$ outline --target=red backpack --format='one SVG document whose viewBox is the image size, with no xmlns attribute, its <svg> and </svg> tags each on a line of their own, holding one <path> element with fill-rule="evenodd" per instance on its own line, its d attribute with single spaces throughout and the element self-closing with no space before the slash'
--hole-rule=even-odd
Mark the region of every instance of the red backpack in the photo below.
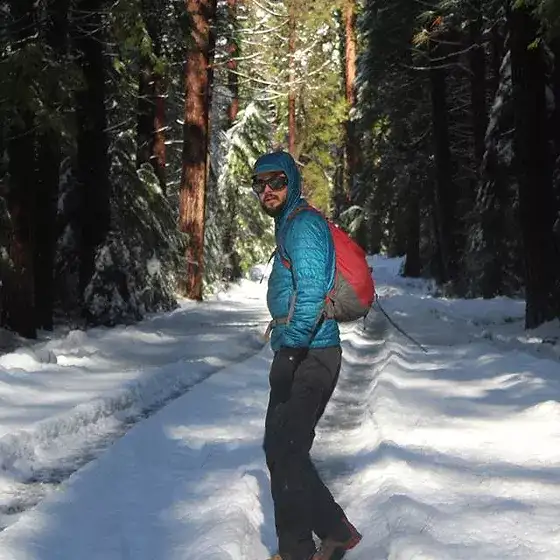
<svg viewBox="0 0 560 560">
<path fill-rule="evenodd" d="M 325 316 L 330 319 L 334 319 L 340 322 L 347 322 L 356 320 L 367 315 L 375 299 L 375 286 L 371 268 L 367 263 L 365 251 L 343 230 L 327 218 L 317 209 L 309 205 L 298 206 L 288 217 L 288 221 L 301 211 L 313 211 L 322 215 L 327 222 L 333 239 L 336 260 L 335 271 L 335 286 L 327 295 L 325 305 Z M 291 264 L 280 250 L 280 256 L 284 266 L 291 269 Z"/>
</svg>

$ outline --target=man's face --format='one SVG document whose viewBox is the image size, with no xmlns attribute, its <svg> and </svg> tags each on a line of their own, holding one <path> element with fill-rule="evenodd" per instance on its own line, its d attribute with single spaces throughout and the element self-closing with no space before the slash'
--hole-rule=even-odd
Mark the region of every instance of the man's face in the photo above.
<svg viewBox="0 0 560 560">
<path fill-rule="evenodd" d="M 281 212 L 286 202 L 288 190 L 287 186 L 288 180 L 285 174 L 281 171 L 273 171 L 256 174 L 253 180 L 253 189 L 259 198 L 260 203 L 263 209 L 269 216 L 274 217 L 278 216 Z"/>
</svg>

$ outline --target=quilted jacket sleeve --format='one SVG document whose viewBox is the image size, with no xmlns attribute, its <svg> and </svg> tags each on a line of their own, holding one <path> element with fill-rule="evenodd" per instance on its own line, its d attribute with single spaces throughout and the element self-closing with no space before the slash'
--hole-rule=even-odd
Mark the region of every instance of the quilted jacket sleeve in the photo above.
<svg viewBox="0 0 560 560">
<path fill-rule="evenodd" d="M 335 264 L 334 247 L 331 234 L 327 223 L 323 216 L 315 212 L 301 212 L 288 226 L 283 248 L 291 264 L 291 269 L 294 285 L 294 300 L 292 304 L 292 316 L 284 331 L 283 346 L 292 347 L 307 347 L 310 343 L 318 325 L 324 308 L 325 297 L 334 284 L 334 272 Z"/>
</svg>

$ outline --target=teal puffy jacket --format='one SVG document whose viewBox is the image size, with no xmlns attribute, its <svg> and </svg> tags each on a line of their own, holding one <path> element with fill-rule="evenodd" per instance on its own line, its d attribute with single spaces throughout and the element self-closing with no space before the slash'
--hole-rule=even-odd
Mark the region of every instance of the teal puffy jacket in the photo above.
<svg viewBox="0 0 560 560">
<path fill-rule="evenodd" d="M 275 152 L 260 157 L 254 167 L 254 172 L 283 171 L 288 178 L 288 195 L 282 214 L 275 218 L 275 232 L 277 248 L 268 284 L 267 300 L 268 308 L 273 320 L 286 318 L 291 310 L 291 318 L 287 324 L 275 324 L 271 334 L 271 346 L 275 351 L 282 347 L 306 347 L 319 348 L 340 345 L 340 335 L 337 321 L 322 318 L 326 295 L 334 287 L 335 267 L 335 257 L 333 241 L 327 222 L 318 212 L 301 210 L 288 219 L 294 208 L 308 203 L 301 197 L 301 177 L 296 164 L 291 155 L 285 152 Z M 280 252 L 292 263 L 290 269 L 283 264 Z"/>
</svg>

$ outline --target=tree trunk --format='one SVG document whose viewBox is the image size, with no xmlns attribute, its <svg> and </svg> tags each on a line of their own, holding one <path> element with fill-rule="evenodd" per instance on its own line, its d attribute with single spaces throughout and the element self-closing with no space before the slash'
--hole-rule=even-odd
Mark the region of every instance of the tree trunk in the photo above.
<svg viewBox="0 0 560 560">
<path fill-rule="evenodd" d="M 495 25 L 491 37 L 491 59 L 490 86 L 493 96 L 492 111 L 490 116 L 493 126 L 488 129 L 482 173 L 483 180 L 479 183 L 474 212 L 481 231 L 475 234 L 472 245 L 476 248 L 474 264 L 475 270 L 480 271 L 480 289 L 483 297 L 487 299 L 502 295 L 511 295 L 515 288 L 516 266 L 511 263 L 519 260 L 520 252 L 515 248 L 518 244 L 511 230 L 512 221 L 507 210 L 514 207 L 517 187 L 516 181 L 511 172 L 509 162 L 504 161 L 504 147 L 498 143 L 506 131 L 514 130 L 513 107 L 510 76 L 511 70 L 511 60 L 502 67 L 503 38 L 500 29 Z"/>
<path fill-rule="evenodd" d="M 345 187 L 345 158 L 344 149 L 341 147 L 336 147 L 334 159 L 336 166 L 333 180 L 333 184 L 331 202 L 333 210 L 331 215 L 333 219 L 337 220 L 348 205 L 348 193 Z"/>
<path fill-rule="evenodd" d="M 10 183 L 7 204 L 12 219 L 13 229 L 8 251 L 15 268 L 6 280 L 6 294 L 3 318 L 7 327 L 27 338 L 36 338 L 35 288 L 34 281 L 34 248 L 35 244 L 37 180 L 35 150 L 36 137 L 35 132 L 35 117 L 31 111 L 20 107 L 18 111 L 19 122 L 9 127 L 7 148 Z M 31 0 L 11 0 L 10 11 L 13 18 L 12 30 L 14 39 L 20 49 L 25 49 L 34 38 L 37 32 L 37 5 Z M 31 89 L 31 84 L 24 82 L 22 86 Z"/>
<path fill-rule="evenodd" d="M 406 256 L 405 264 L 403 274 L 406 277 L 419 277 L 421 273 L 420 242 L 420 203 L 418 178 L 413 176 L 409 189 L 409 193 L 407 199 L 407 209 Z"/>
<path fill-rule="evenodd" d="M 556 158 L 560 157 L 560 37 L 557 37 L 550 42 L 550 48 L 554 56 L 554 65 L 551 77 L 551 86 L 555 102 L 554 103 L 554 108 L 551 119 L 550 127 L 551 133 L 555 148 L 555 156 Z M 556 174 L 560 176 L 560 168 L 557 161 L 556 164 Z M 556 190 L 556 195 L 560 200 L 560 191 Z M 555 180 L 559 181 L 560 177 Z"/>
<path fill-rule="evenodd" d="M 483 26 L 482 0 L 471 0 L 471 4 L 472 18 L 469 25 L 469 30 L 471 49 L 469 53 L 471 92 L 471 111 L 473 126 L 474 148 L 474 156 L 477 172 L 477 176 L 480 176 L 481 165 L 484 157 L 485 149 L 485 138 L 488 120 L 487 114 L 486 97 L 486 62 L 482 36 Z"/>
<path fill-rule="evenodd" d="M 35 219 L 36 234 L 34 248 L 34 278 L 37 327 L 49 330 L 53 330 L 54 286 L 54 269 L 56 246 L 56 223 L 57 201 L 60 172 L 60 167 L 62 156 L 60 135 L 54 130 L 47 130 L 39 135 L 37 160 L 38 174 Z"/>
<path fill-rule="evenodd" d="M 211 60 L 212 40 L 211 25 L 216 13 L 217 0 L 186 0 L 186 9 L 192 21 L 191 46 L 187 53 L 185 65 L 185 108 L 182 176 L 180 190 L 180 221 L 179 226 L 182 232 L 188 234 L 188 244 L 186 258 L 186 275 L 180 282 L 180 289 L 185 296 L 197 300 L 202 300 L 203 257 L 205 216 L 205 205 L 208 163 L 209 118 L 211 79 Z"/>
<path fill-rule="evenodd" d="M 231 101 L 228 108 L 228 114 L 229 126 L 232 126 L 238 115 L 240 103 L 239 96 L 239 77 L 237 73 L 238 66 L 237 59 L 240 53 L 240 48 L 236 33 L 237 27 L 237 22 L 238 0 L 227 0 L 228 10 L 228 18 L 232 35 L 228 39 L 228 53 L 230 57 L 228 64 L 228 86 L 231 97 Z"/>
<path fill-rule="evenodd" d="M 456 206 L 457 194 L 454 182 L 452 156 L 450 146 L 446 94 L 446 70 L 433 63 L 430 73 L 432 109 L 432 124 L 435 149 L 436 183 L 438 217 L 440 236 L 439 241 L 443 267 L 441 282 L 446 282 L 456 279 L 458 271 L 458 260 L 456 236 Z"/>
<path fill-rule="evenodd" d="M 84 75 L 83 89 L 76 93 L 77 142 L 77 177 L 81 187 L 80 207 L 76 229 L 79 233 L 80 253 L 80 293 L 82 294 L 93 276 L 96 251 L 105 240 L 110 228 L 110 203 L 111 187 L 109 177 L 109 168 L 107 122 L 105 103 L 105 82 L 103 20 L 102 13 L 105 7 L 105 0 L 79 0 L 75 6 L 76 13 L 72 30 L 73 40 L 78 62 Z"/>
<path fill-rule="evenodd" d="M 288 151 L 296 158 L 297 123 L 296 118 L 296 103 L 297 99 L 296 80 L 296 68 L 295 57 L 296 49 L 297 13 L 295 1 L 291 0 L 289 7 L 289 38 L 288 42 L 289 70 L 289 85 L 288 108 Z"/>
<path fill-rule="evenodd" d="M 11 127 L 11 137 L 8 143 L 8 168 L 11 183 L 8 204 L 13 226 L 13 234 L 9 248 L 9 255 L 14 265 L 14 269 L 7 283 L 9 296 L 5 301 L 4 319 L 8 328 L 27 338 L 36 338 L 35 296 L 33 255 L 34 251 L 36 178 L 34 153 L 35 141 L 33 118 L 30 114 L 21 115 L 23 125 Z"/>
<path fill-rule="evenodd" d="M 238 212 L 239 190 L 237 185 L 226 192 L 226 214 L 228 221 L 225 226 L 223 241 L 223 249 L 226 261 L 226 269 L 223 275 L 223 279 L 228 282 L 234 281 L 242 277 L 241 258 L 235 250 L 235 241 L 238 235 L 237 222 L 235 218 Z M 233 125 L 237 117 L 240 105 L 239 98 L 239 77 L 236 71 L 238 66 L 236 58 L 240 55 L 239 44 L 237 38 L 237 18 L 238 0 L 228 0 L 228 27 L 231 31 L 231 35 L 228 39 L 227 50 L 230 57 L 227 64 L 228 72 L 228 86 L 231 98 L 228 108 L 228 118 L 227 129 Z"/>
<path fill-rule="evenodd" d="M 36 315 L 38 327 L 49 330 L 53 329 L 54 283 L 54 268 L 56 245 L 56 226 L 57 204 L 62 153 L 60 133 L 52 128 L 40 133 L 38 139 L 38 186 L 36 200 L 36 222 L 35 251 L 34 258 Z M 52 52 L 52 56 L 59 60 L 63 59 L 67 54 L 68 42 L 68 22 L 69 0 L 56 0 L 47 6 L 45 39 Z"/>
<path fill-rule="evenodd" d="M 557 203 L 554 197 L 552 182 L 552 165 L 547 128 L 547 106 L 546 101 L 547 69 L 542 45 L 529 47 L 537 37 L 539 26 L 528 6 L 508 10 L 508 22 L 510 30 L 510 40 L 515 120 L 514 148 L 518 173 L 520 222 L 524 245 L 526 280 L 526 311 L 525 322 L 526 328 L 533 328 L 560 315 L 560 250 L 554 236 L 553 229 L 557 211 Z"/>
<path fill-rule="evenodd" d="M 353 191 L 353 186 L 358 173 L 358 165 L 359 150 L 355 126 L 350 113 L 356 104 L 356 98 L 355 83 L 357 71 L 357 50 L 356 27 L 356 0 L 345 0 L 344 11 L 345 45 L 345 95 L 349 113 L 345 126 L 346 130 L 345 147 L 345 177 L 347 200 L 350 198 Z"/>
<path fill-rule="evenodd" d="M 147 0 L 142 0 L 142 16 L 153 47 L 152 57 L 144 55 L 140 63 L 138 112 L 137 135 L 137 163 L 138 167 L 145 163 L 151 163 L 163 192 L 166 193 L 166 158 L 165 135 L 165 94 L 166 90 L 164 77 L 156 68 L 152 58 L 161 56 L 161 49 L 162 33 L 160 23 L 163 13 L 163 9 L 159 9 L 159 3 Z"/>
<path fill-rule="evenodd" d="M 491 57 L 490 59 L 491 75 L 489 83 L 491 98 L 494 99 L 500 85 L 501 73 L 501 66 L 503 61 L 504 51 L 504 39 L 501 28 L 497 23 L 492 26 L 490 37 L 490 45 Z"/>
</svg>

